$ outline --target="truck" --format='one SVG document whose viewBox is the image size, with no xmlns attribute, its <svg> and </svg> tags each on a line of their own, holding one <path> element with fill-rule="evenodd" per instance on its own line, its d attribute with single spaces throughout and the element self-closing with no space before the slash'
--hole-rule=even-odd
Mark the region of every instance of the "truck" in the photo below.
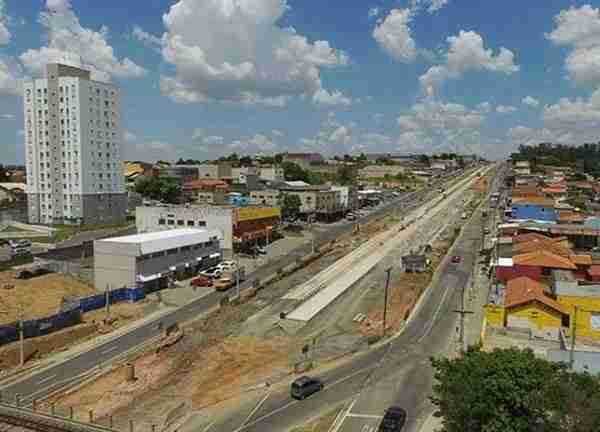
<svg viewBox="0 0 600 432">
<path fill-rule="evenodd" d="M 215 290 L 220 291 L 225 291 L 232 287 L 236 285 L 238 276 L 239 274 L 239 279 L 240 283 L 245 280 L 245 268 L 241 266 L 224 272 L 222 276 L 218 279 L 214 281 L 214 286 Z"/>
</svg>

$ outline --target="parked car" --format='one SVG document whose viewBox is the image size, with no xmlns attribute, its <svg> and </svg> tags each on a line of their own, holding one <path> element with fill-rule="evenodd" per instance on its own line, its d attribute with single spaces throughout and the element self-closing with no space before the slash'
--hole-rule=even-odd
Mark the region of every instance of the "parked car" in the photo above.
<svg viewBox="0 0 600 432">
<path fill-rule="evenodd" d="M 406 421 L 406 411 L 400 407 L 392 406 L 387 409 L 379 426 L 378 432 L 400 432 L 402 429 Z"/>
<path fill-rule="evenodd" d="M 209 287 L 213 285 L 213 282 L 211 278 L 203 275 L 201 275 L 191 280 L 190 284 L 193 286 L 198 287 Z"/>
<path fill-rule="evenodd" d="M 256 252 L 261 255 L 266 255 L 267 253 L 267 249 L 265 247 L 261 246 L 257 246 L 256 248 Z"/>
<path fill-rule="evenodd" d="M 292 398 L 301 400 L 319 391 L 323 390 L 324 384 L 317 378 L 310 377 L 306 376 L 302 376 L 297 379 L 291 384 L 291 396 Z"/>
<path fill-rule="evenodd" d="M 220 278 L 224 271 L 216 267 L 214 267 L 201 272 L 200 275 L 208 277 L 212 279 Z"/>
<path fill-rule="evenodd" d="M 221 270 L 223 272 L 234 269 L 236 267 L 236 263 L 235 262 L 230 260 L 227 260 L 217 264 L 216 268 Z"/>
<path fill-rule="evenodd" d="M 225 291 L 232 287 L 234 284 L 234 280 L 230 277 L 221 277 L 215 281 L 214 286 L 215 290 L 220 291 Z"/>
<path fill-rule="evenodd" d="M 452 263 L 455 263 L 456 264 L 461 262 L 461 256 L 456 255 L 452 257 Z"/>
</svg>

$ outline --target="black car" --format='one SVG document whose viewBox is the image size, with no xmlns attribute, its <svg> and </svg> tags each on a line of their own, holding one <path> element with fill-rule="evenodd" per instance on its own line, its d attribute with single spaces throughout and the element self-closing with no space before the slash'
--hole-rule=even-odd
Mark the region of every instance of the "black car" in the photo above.
<svg viewBox="0 0 600 432">
<path fill-rule="evenodd" d="M 400 432 L 402 429 L 406 421 L 406 411 L 399 407 L 392 406 L 386 410 L 383 418 L 378 430 L 380 432 Z"/>
<path fill-rule="evenodd" d="M 319 379 L 306 376 L 302 376 L 295 380 L 291 385 L 291 396 L 292 398 L 301 400 L 323 389 L 324 385 Z"/>
</svg>

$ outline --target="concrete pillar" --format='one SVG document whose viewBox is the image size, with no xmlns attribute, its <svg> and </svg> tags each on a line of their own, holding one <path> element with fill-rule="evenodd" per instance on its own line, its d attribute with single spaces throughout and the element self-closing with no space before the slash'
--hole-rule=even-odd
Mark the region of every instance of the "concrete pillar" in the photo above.
<svg viewBox="0 0 600 432">
<path fill-rule="evenodd" d="M 17 392 L 17 394 L 15 394 L 15 406 L 18 407 L 20 406 L 20 396 Z"/>
<path fill-rule="evenodd" d="M 94 423 L 94 419 L 93 410 L 90 409 L 88 413 L 89 415 L 89 423 L 92 424 Z"/>
<path fill-rule="evenodd" d="M 70 406 L 69 409 L 69 419 L 72 420 L 73 420 L 74 416 L 74 410 L 73 406 Z"/>
<path fill-rule="evenodd" d="M 129 420 L 129 432 L 134 432 L 134 422 L 133 420 Z"/>
<path fill-rule="evenodd" d="M 132 363 L 128 363 L 126 364 L 125 373 L 125 378 L 126 382 L 132 382 L 136 380 L 135 375 L 135 365 Z"/>
</svg>

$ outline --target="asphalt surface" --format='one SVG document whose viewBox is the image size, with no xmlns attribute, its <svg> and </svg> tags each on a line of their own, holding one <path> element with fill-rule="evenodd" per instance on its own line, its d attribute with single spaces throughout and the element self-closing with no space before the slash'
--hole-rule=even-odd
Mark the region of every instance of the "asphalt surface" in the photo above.
<svg viewBox="0 0 600 432">
<path fill-rule="evenodd" d="M 160 334 L 161 330 L 159 322 L 165 327 L 193 319 L 217 305 L 224 297 L 233 293 L 213 292 L 171 312 L 154 321 L 142 325 L 123 335 L 108 341 L 63 362 L 52 364 L 36 373 L 19 380 L 0 387 L 4 400 L 14 400 L 17 394 L 23 403 L 29 403 L 34 399 L 40 399 L 55 391 L 72 385 L 82 380 L 86 374 L 108 364 L 119 356 Z M 383 216 L 387 213 L 396 212 L 401 215 L 406 213 L 426 200 L 436 195 L 437 182 L 429 189 L 406 195 L 380 206 L 375 210 L 359 219 L 359 223 L 365 223 Z M 269 276 L 278 269 L 290 264 L 311 252 L 311 244 L 306 244 L 297 248 L 290 253 L 259 268 L 253 274 L 253 279 L 261 279 Z M 325 232 L 318 235 L 315 241 L 316 245 L 324 244 L 354 229 L 355 222 L 334 225 Z M 246 281 L 239 287 L 242 291 L 252 286 L 252 281 Z"/>
<path fill-rule="evenodd" d="M 207 431 L 274 432 L 287 430 L 293 426 L 302 424 L 334 407 L 344 403 L 348 404 L 347 415 L 336 432 L 372 432 L 376 430 L 385 409 L 393 405 L 401 406 L 409 413 L 404 431 L 415 431 L 419 419 L 429 411 L 428 400 L 432 385 L 432 373 L 429 358 L 433 356 L 447 356 L 450 338 L 456 333 L 457 315 L 454 311 L 459 305 L 461 291 L 466 286 L 479 249 L 481 232 L 481 222 L 478 217 L 465 227 L 452 253 L 462 257 L 460 264 L 453 264 L 448 257 L 441 265 L 440 278 L 434 282 L 428 295 L 423 298 L 423 303 L 399 337 L 386 344 L 319 376 L 325 384 L 325 389 L 302 401 L 291 399 L 288 389 L 273 390 L 259 406 L 243 406 L 232 416 L 211 426 Z"/>
</svg>

